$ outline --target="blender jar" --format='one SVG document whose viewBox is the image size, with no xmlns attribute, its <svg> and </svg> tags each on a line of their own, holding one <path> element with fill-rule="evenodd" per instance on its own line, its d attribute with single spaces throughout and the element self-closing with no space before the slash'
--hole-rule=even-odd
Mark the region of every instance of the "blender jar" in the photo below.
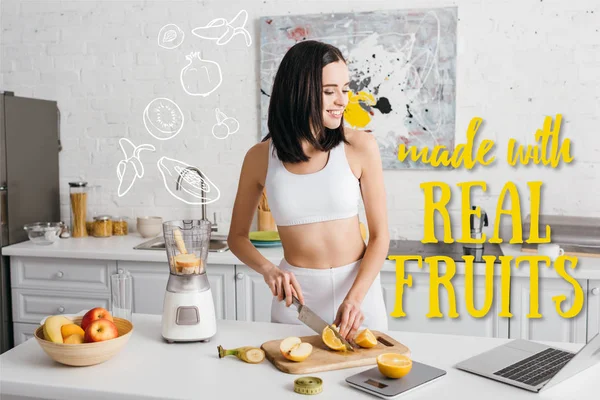
<svg viewBox="0 0 600 400">
<path fill-rule="evenodd" d="M 83 237 L 87 237 L 88 235 L 86 224 L 87 218 L 87 213 L 88 193 L 87 182 L 69 182 L 70 190 L 71 218 L 71 237 L 78 238 Z"/>
<path fill-rule="evenodd" d="M 199 275 L 205 273 L 206 261 L 210 244 L 211 226 L 211 222 L 207 220 L 183 220 L 179 221 L 168 221 L 163 224 L 163 232 L 170 269 L 171 274 L 178 275 Z"/>
</svg>

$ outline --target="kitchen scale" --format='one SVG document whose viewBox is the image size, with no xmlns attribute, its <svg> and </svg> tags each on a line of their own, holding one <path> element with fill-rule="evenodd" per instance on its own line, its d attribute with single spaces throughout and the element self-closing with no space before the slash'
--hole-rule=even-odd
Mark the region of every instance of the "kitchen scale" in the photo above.
<svg viewBox="0 0 600 400">
<path fill-rule="evenodd" d="M 424 364 L 412 360 L 412 368 L 410 372 L 402 378 L 396 379 L 388 378 L 382 375 L 378 367 L 372 368 L 346 378 L 346 382 L 353 387 L 379 397 L 388 399 L 395 398 L 435 381 L 446 375 L 446 371 Z"/>
<path fill-rule="evenodd" d="M 162 319 L 162 336 L 168 343 L 179 342 L 209 341 L 216 333 L 216 318 L 213 298 L 206 271 L 206 261 L 210 244 L 211 222 L 207 220 L 183 220 L 179 221 L 170 221 L 163 223 L 163 232 L 170 274 L 167 284 L 164 299 Z"/>
</svg>

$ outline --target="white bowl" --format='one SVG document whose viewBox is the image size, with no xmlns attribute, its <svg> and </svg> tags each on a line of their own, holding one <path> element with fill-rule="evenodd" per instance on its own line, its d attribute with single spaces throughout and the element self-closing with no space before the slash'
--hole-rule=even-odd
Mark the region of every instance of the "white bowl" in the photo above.
<svg viewBox="0 0 600 400">
<path fill-rule="evenodd" d="M 150 238 L 154 237 L 158 235 L 162 232 L 162 225 L 160 224 L 138 224 L 137 226 L 137 230 L 143 238 Z"/>
<path fill-rule="evenodd" d="M 143 217 L 138 217 L 137 220 L 137 225 L 162 225 L 162 221 L 163 222 L 161 217 L 153 216 L 145 216 Z"/>
</svg>

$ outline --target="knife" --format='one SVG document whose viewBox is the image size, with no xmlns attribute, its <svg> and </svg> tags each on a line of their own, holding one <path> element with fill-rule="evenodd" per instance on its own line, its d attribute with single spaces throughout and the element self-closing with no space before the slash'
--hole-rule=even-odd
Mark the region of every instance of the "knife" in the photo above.
<svg viewBox="0 0 600 400">
<path fill-rule="evenodd" d="M 327 323 L 309 308 L 305 305 L 302 305 L 299 301 L 296 296 L 293 296 L 293 303 L 296 307 L 298 311 L 298 319 L 304 323 L 307 326 L 312 329 L 316 332 L 321 335 L 325 327 L 329 326 L 334 333 L 337 338 L 345 345 L 347 349 L 351 351 L 355 351 L 354 347 L 346 340 L 340 334 L 332 325 Z M 285 294 L 284 297 L 285 300 Z"/>
</svg>

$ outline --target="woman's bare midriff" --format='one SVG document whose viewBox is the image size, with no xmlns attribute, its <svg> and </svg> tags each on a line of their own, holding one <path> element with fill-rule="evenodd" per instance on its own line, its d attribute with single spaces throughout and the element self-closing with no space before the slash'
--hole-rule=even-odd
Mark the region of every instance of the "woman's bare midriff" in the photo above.
<svg viewBox="0 0 600 400">
<path fill-rule="evenodd" d="M 293 266 L 304 268 L 325 269 L 343 266 L 359 260 L 363 257 L 366 247 L 361 235 L 358 216 L 349 218 L 315 223 L 291 226 L 278 226 L 278 230 L 284 250 L 284 259 Z"/>
</svg>

